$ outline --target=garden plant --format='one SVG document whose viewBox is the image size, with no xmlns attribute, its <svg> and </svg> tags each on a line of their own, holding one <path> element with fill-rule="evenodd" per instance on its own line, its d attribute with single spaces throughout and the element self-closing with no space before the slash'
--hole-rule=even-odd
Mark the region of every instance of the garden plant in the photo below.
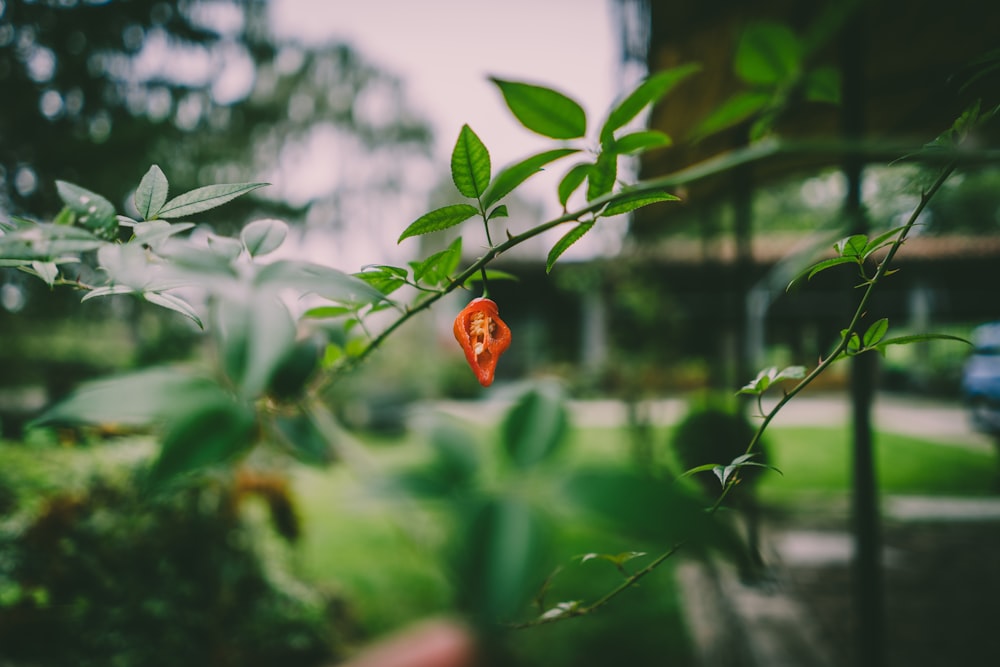
<svg viewBox="0 0 1000 667">
<path fill-rule="evenodd" d="M 555 228 L 566 230 L 548 253 L 545 269 L 555 272 L 565 251 L 606 219 L 649 206 L 672 206 L 682 185 L 772 156 L 804 150 L 769 135 L 770 126 L 796 98 L 790 91 L 824 102 L 836 102 L 836 72 L 769 56 L 782 52 L 781 30 L 769 25 L 760 39 L 746 39 L 739 55 L 747 80 L 758 85 L 750 104 L 725 104 L 702 126 L 703 135 L 746 123 L 756 141 L 717 160 L 659 178 L 629 183 L 622 161 L 648 150 L 668 150 L 672 139 L 661 131 L 636 128 L 637 120 L 654 104 L 669 104 L 672 89 L 700 72 L 693 64 L 653 73 L 619 101 L 596 124 L 568 94 L 532 83 L 492 79 L 508 108 L 526 129 L 552 140 L 552 147 L 497 170 L 471 124 L 460 128 L 451 157 L 451 178 L 464 202 L 433 209 L 400 229 L 399 244 L 480 221 L 488 243 L 476 260 L 464 264 L 462 234 L 442 249 L 400 266 L 373 262 L 354 273 L 285 257 L 289 226 L 277 219 L 253 220 L 232 237 L 198 230 L 199 215 L 267 185 L 259 182 L 208 185 L 172 196 L 168 175 L 154 164 L 138 181 L 126 212 L 78 183 L 57 183 L 64 208 L 48 223 L 15 216 L 0 222 L 0 265 L 20 269 L 55 290 L 77 290 L 85 300 L 127 296 L 184 317 L 206 332 L 211 351 L 207 362 L 163 365 L 86 383 L 37 419 L 35 425 L 87 425 L 153 432 L 159 448 L 138 479 L 141 495 L 155 505 L 192 494 L 189 483 L 237 469 L 251 452 L 262 449 L 318 466 L 344 457 L 344 438 L 327 391 L 347 374 L 365 372 L 364 362 L 391 338 L 423 325 L 420 315 L 454 292 L 468 293 L 468 302 L 454 320 L 454 335 L 475 378 L 489 388 L 507 350 L 519 344 L 518 333 L 503 321 L 505 303 L 493 300 L 489 286 L 511 277 L 490 267 L 504 253 Z M 870 295 L 893 273 L 892 262 L 932 197 L 968 155 L 964 146 L 997 109 L 974 106 L 934 141 L 901 158 L 937 169 L 908 219 L 898 227 L 871 235 L 852 234 L 835 243 L 835 256 L 812 263 L 788 288 L 824 271 L 850 266 L 857 272 L 856 309 L 839 334 L 839 343 L 813 366 L 767 367 L 733 391 L 756 401 L 753 432 L 734 457 L 698 464 L 683 473 L 716 478 L 716 498 L 708 504 L 689 486 L 631 470 L 577 469 L 558 475 L 553 464 L 566 437 L 569 415 L 556 385 L 538 382 L 521 394 L 501 420 L 498 480 L 486 475 L 460 433 L 443 429 L 434 434 L 435 464 L 390 479 L 394 493 L 439 501 L 452 519 L 449 565 L 455 584 L 455 607 L 492 642 L 515 630 L 589 615 L 619 598 L 680 551 L 719 550 L 736 559 L 746 559 L 745 546 L 719 510 L 750 468 L 767 468 L 757 445 L 779 410 L 839 360 L 943 335 L 891 335 L 888 320 L 869 310 Z M 550 599 L 558 567 L 546 542 L 552 506 L 570 508 L 635 540 L 635 551 L 585 554 L 584 559 L 609 562 L 622 575 L 603 595 L 591 600 Z M 564 212 L 551 220 L 497 238 L 493 222 L 508 215 L 507 198 L 540 170 L 562 170 L 555 195 Z M 767 411 L 760 399 L 774 389 L 782 394 Z"/>
</svg>

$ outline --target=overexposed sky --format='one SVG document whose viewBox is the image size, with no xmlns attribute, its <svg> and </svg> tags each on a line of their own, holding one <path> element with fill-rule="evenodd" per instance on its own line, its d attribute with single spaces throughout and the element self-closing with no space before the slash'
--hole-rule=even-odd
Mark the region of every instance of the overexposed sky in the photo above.
<svg viewBox="0 0 1000 667">
<path fill-rule="evenodd" d="M 618 36 L 619 28 L 613 20 L 611 0 L 371 0 L 364 2 L 345 0 L 271 0 L 269 26 L 279 38 L 296 38 L 308 44 L 338 41 L 354 45 L 364 57 L 401 78 L 415 107 L 429 118 L 435 129 L 439 159 L 446 159 L 463 123 L 469 123 L 490 150 L 495 166 L 501 166 L 549 144 L 518 125 L 507 111 L 496 88 L 487 79 L 490 75 L 542 84 L 564 91 L 582 104 L 594 124 L 618 94 L 621 71 Z"/>
</svg>

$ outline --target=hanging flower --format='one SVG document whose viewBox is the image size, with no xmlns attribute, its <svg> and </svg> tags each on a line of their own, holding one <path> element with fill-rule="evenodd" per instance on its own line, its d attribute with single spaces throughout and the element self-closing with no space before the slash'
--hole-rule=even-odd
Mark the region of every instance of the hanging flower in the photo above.
<svg viewBox="0 0 1000 667">
<path fill-rule="evenodd" d="M 511 340 L 511 331 L 499 317 L 496 303 L 490 299 L 482 297 L 473 300 L 459 313 L 454 322 L 454 335 L 464 350 L 466 358 L 481 385 L 485 387 L 492 384 L 496 365 L 501 354 L 509 347 Z"/>
</svg>

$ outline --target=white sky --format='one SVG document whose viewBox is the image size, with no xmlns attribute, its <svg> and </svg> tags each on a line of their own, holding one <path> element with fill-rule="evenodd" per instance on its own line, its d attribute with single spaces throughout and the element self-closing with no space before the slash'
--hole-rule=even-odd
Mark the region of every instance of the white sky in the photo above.
<svg viewBox="0 0 1000 667">
<path fill-rule="evenodd" d="M 490 76 L 533 82 L 559 89 L 583 104 L 593 125 L 619 92 L 617 81 L 621 74 L 618 38 L 609 0 L 371 0 L 364 2 L 348 0 L 271 0 L 271 28 L 278 37 L 295 37 L 312 44 L 338 40 L 354 45 L 362 55 L 403 80 L 409 99 L 434 123 L 439 159 L 446 160 L 462 123 L 469 123 L 489 149 L 496 168 L 548 145 L 518 124 L 508 113 L 496 88 L 486 78 Z"/>
</svg>

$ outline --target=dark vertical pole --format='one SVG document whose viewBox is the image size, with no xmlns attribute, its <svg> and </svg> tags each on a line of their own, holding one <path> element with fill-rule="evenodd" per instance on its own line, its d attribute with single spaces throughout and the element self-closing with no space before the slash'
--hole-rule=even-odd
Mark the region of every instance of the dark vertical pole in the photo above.
<svg viewBox="0 0 1000 667">
<path fill-rule="evenodd" d="M 884 599 L 881 560 L 881 541 L 877 485 L 871 417 L 878 359 L 876 354 L 869 353 L 853 358 L 851 367 L 850 385 L 853 445 L 853 483 L 852 516 L 855 539 L 854 584 L 855 655 L 853 664 L 863 667 L 881 667 L 885 664 Z M 864 94 L 865 36 L 861 16 L 857 13 L 845 26 L 842 43 L 843 103 L 843 133 L 848 140 L 859 140 L 864 132 Z M 844 165 L 847 187 L 845 214 L 850 222 L 852 234 L 865 234 L 868 230 L 861 198 L 863 162 L 859 156 L 849 156 Z"/>
</svg>

